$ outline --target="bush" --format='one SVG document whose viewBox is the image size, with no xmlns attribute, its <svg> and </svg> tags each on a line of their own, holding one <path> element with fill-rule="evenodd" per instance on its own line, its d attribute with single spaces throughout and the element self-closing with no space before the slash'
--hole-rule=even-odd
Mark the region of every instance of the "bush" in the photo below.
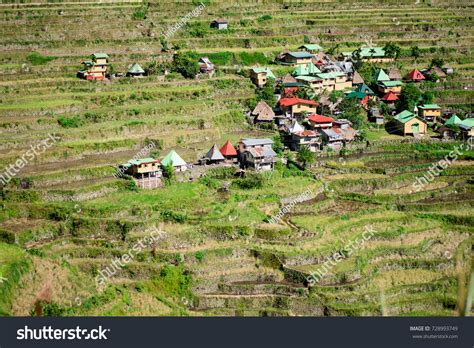
<svg viewBox="0 0 474 348">
<path fill-rule="evenodd" d="M 36 52 L 31 52 L 33 53 L 28 54 L 27 59 L 32 65 L 43 65 L 55 59 L 55 57 L 51 56 L 43 56 L 40 54 Z"/>
<path fill-rule="evenodd" d="M 60 116 L 57 121 L 60 126 L 66 128 L 77 128 L 83 124 L 83 122 L 79 117 L 75 117 L 67 118 L 63 116 Z"/>
<path fill-rule="evenodd" d="M 204 258 L 204 253 L 201 251 L 197 251 L 195 254 L 195 258 L 200 262 L 202 262 Z"/>
<path fill-rule="evenodd" d="M 266 181 L 263 175 L 259 173 L 248 173 L 245 178 L 238 179 L 233 183 L 242 189 L 258 189 L 263 187 Z"/>
</svg>

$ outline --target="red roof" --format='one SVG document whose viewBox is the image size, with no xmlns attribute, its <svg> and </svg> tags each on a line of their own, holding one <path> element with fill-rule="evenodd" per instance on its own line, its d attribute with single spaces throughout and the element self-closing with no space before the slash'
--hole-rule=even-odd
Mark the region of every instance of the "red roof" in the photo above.
<svg viewBox="0 0 474 348">
<path fill-rule="evenodd" d="M 387 101 L 395 101 L 399 99 L 397 95 L 394 92 L 390 91 L 384 95 L 382 99 L 382 100 Z"/>
<path fill-rule="evenodd" d="M 319 104 L 317 102 L 312 100 L 308 100 L 297 98 L 283 98 L 279 100 L 279 104 L 282 106 L 291 106 L 297 104 L 313 105 L 315 106 Z"/>
<path fill-rule="evenodd" d="M 425 79 L 425 78 L 421 72 L 416 69 L 415 69 L 409 73 L 407 77 L 409 79 L 413 81 L 420 81 Z"/>
<path fill-rule="evenodd" d="M 237 155 L 237 151 L 236 150 L 233 146 L 229 140 L 220 148 L 220 152 L 225 156 L 235 156 Z"/>
<path fill-rule="evenodd" d="M 308 117 L 309 121 L 317 123 L 329 123 L 334 121 L 334 119 L 330 117 L 316 114 L 313 114 Z"/>
</svg>

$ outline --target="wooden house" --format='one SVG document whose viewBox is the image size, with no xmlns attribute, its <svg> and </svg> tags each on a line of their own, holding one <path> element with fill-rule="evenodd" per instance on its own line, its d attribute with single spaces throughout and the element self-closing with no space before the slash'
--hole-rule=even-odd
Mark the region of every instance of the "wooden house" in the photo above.
<svg viewBox="0 0 474 348">
<path fill-rule="evenodd" d="M 198 62 L 199 68 L 201 73 L 209 73 L 209 74 L 213 73 L 215 69 L 215 65 L 212 63 L 208 57 L 201 57 Z"/>
<path fill-rule="evenodd" d="M 321 140 L 320 135 L 318 132 L 311 130 L 302 130 L 295 132 L 291 133 L 291 139 L 290 148 L 294 151 L 299 151 L 304 147 L 308 148 L 311 152 L 315 152 L 321 149 Z"/>
<path fill-rule="evenodd" d="M 381 99 L 381 100 L 388 104 L 392 104 L 396 102 L 395 101 L 399 100 L 399 99 L 398 95 L 391 91 L 388 91 Z"/>
<path fill-rule="evenodd" d="M 283 98 L 278 101 L 281 110 L 285 114 L 289 114 L 291 118 L 301 115 L 305 113 L 311 114 L 316 112 L 316 107 L 318 104 L 316 101 L 297 98 Z"/>
<path fill-rule="evenodd" d="M 424 76 L 427 77 L 427 78 L 432 76 L 435 75 L 438 77 L 438 82 L 440 78 L 441 79 L 446 78 L 447 75 L 446 74 L 442 69 L 436 66 L 433 66 L 432 68 L 423 72 Z"/>
<path fill-rule="evenodd" d="M 439 117 L 440 119 L 441 115 L 441 111 L 442 111 L 441 107 L 436 104 L 423 104 L 425 105 L 418 106 L 419 112 L 419 116 L 425 119 L 426 121 L 431 122 L 436 122 Z"/>
<path fill-rule="evenodd" d="M 308 120 L 312 128 L 316 129 L 320 129 L 331 128 L 333 124 L 334 119 L 331 117 L 325 116 L 323 115 L 313 114 L 308 117 Z"/>
<path fill-rule="evenodd" d="M 377 87 L 379 92 L 385 95 L 386 94 L 390 92 L 391 92 L 398 95 L 401 93 L 402 83 L 401 81 L 391 80 L 387 80 L 385 81 L 381 81 L 377 83 Z"/>
<path fill-rule="evenodd" d="M 375 96 L 375 94 L 371 88 L 369 87 L 364 83 L 365 84 L 363 84 L 359 86 L 354 90 L 357 92 L 362 92 L 368 95 L 371 97 Z"/>
<path fill-rule="evenodd" d="M 353 87 L 357 87 L 365 83 L 361 75 L 356 71 L 355 71 L 352 77 L 352 85 Z"/>
<path fill-rule="evenodd" d="M 358 100 L 360 105 L 364 106 L 364 107 L 368 105 L 369 97 L 369 95 L 363 92 L 351 91 L 345 95 L 346 98 L 351 99 L 353 98 Z"/>
<path fill-rule="evenodd" d="M 119 166 L 120 171 L 127 174 L 139 179 L 161 177 L 162 173 L 160 165 L 160 161 L 152 158 L 145 158 L 139 159 L 131 160 Z"/>
<path fill-rule="evenodd" d="M 356 56 L 358 51 L 360 59 L 365 62 L 390 62 L 394 61 L 394 57 L 387 57 L 384 49 L 380 47 L 374 47 L 370 48 L 368 47 L 364 47 L 352 52 L 343 52 L 341 55 L 342 59 L 346 60 L 348 59 L 352 59 Z"/>
<path fill-rule="evenodd" d="M 224 19 L 220 18 L 222 19 L 217 19 L 211 22 L 210 27 L 213 28 L 220 30 L 228 29 L 228 21 L 225 19 Z"/>
<path fill-rule="evenodd" d="M 295 83 L 297 82 L 295 78 L 290 74 L 289 73 L 287 74 L 281 79 L 281 83 L 284 85 L 290 83 Z"/>
<path fill-rule="evenodd" d="M 378 83 L 382 81 L 390 81 L 390 79 L 388 75 L 387 75 L 383 69 L 379 69 L 377 73 L 376 72 L 375 81 Z"/>
<path fill-rule="evenodd" d="M 422 135 L 426 134 L 427 130 L 427 125 L 425 121 L 418 117 L 410 111 L 405 110 L 398 114 L 394 118 L 394 128 L 393 128 L 396 132 L 405 136 L 408 135 L 414 135 L 412 136 Z"/>
<path fill-rule="evenodd" d="M 407 80 L 415 82 L 419 82 L 425 80 L 425 78 L 421 72 L 419 70 L 415 69 L 411 71 L 406 77 Z"/>
<path fill-rule="evenodd" d="M 263 100 L 261 100 L 256 106 L 252 112 L 251 111 L 251 116 L 252 116 L 255 124 L 260 123 L 272 124 L 273 125 L 275 117 L 275 114 L 271 107 Z"/>
<path fill-rule="evenodd" d="M 337 132 L 332 128 L 327 128 L 325 129 L 321 129 L 321 133 L 322 139 L 323 144 L 335 150 L 341 149 L 343 147 L 344 139 L 343 135 L 341 133 Z"/>
<path fill-rule="evenodd" d="M 384 123 L 384 117 L 383 115 L 377 107 L 371 107 L 369 111 L 369 119 L 371 122 L 375 122 L 378 125 L 383 125 Z"/>
<path fill-rule="evenodd" d="M 145 76 L 145 72 L 143 68 L 137 63 L 133 63 L 135 64 L 130 65 L 127 71 L 126 76 L 129 77 L 141 77 Z"/>
<path fill-rule="evenodd" d="M 299 47 L 298 46 L 298 50 L 305 51 L 314 54 L 318 53 L 318 52 L 322 51 L 322 47 L 320 45 L 316 44 L 305 44 Z"/>
<path fill-rule="evenodd" d="M 221 155 L 222 154 L 227 162 L 235 162 L 237 159 L 238 154 L 237 151 L 229 140 L 220 148 Z"/>
<path fill-rule="evenodd" d="M 253 83 L 260 88 L 264 86 L 269 78 L 276 80 L 276 77 L 270 69 L 266 67 L 256 67 L 251 69 L 250 70 L 250 77 Z"/>
<path fill-rule="evenodd" d="M 350 142 L 352 142 L 356 138 L 358 133 L 357 132 L 353 127 L 352 129 L 352 124 L 349 120 L 345 119 L 340 119 L 333 121 L 333 128 L 331 129 L 337 133 L 342 135 L 343 137 L 344 144 Z"/>
<path fill-rule="evenodd" d="M 390 68 L 388 72 L 389 79 L 392 80 L 398 80 L 398 81 L 402 80 L 402 76 L 400 70 L 396 68 Z"/>
<path fill-rule="evenodd" d="M 459 123 L 458 125 L 461 131 L 461 137 L 462 139 L 466 139 L 474 137 L 474 118 L 468 118 Z"/>
<path fill-rule="evenodd" d="M 276 154 L 272 148 L 273 142 L 271 139 L 265 138 L 261 139 L 251 138 L 244 138 L 239 141 L 238 153 L 240 165 L 242 169 L 250 168 L 259 171 L 273 170 L 276 159 Z"/>
<path fill-rule="evenodd" d="M 321 92 L 325 90 L 330 92 L 335 90 L 336 91 L 352 88 L 352 82 L 345 73 L 341 72 L 329 72 L 327 73 L 316 74 L 316 77 L 322 80 Z"/>
<path fill-rule="evenodd" d="M 83 61 L 82 63 L 84 67 L 79 71 L 77 75 L 82 78 L 89 80 L 101 80 L 106 78 L 108 68 L 109 64 L 108 59 L 108 55 L 104 53 L 95 53 L 91 55 L 91 60 L 87 61 Z"/>
<path fill-rule="evenodd" d="M 294 76 L 313 76 L 321 73 L 321 70 L 315 65 L 311 62 L 307 64 L 301 64 L 297 66 L 294 70 L 292 74 Z"/>
<path fill-rule="evenodd" d="M 171 150 L 165 157 L 161 162 L 162 168 L 171 164 L 175 169 L 176 172 L 183 172 L 187 170 L 187 163 L 174 151 L 176 150 Z"/>
<path fill-rule="evenodd" d="M 443 126 L 438 129 L 438 133 L 439 133 L 442 139 L 454 139 L 457 137 L 461 130 L 458 125 L 463 122 L 462 121 L 458 116 L 454 114 L 445 122 Z"/>
<path fill-rule="evenodd" d="M 295 66 L 296 66 L 300 64 L 308 64 L 312 62 L 312 60 L 313 54 L 303 51 L 300 51 L 296 52 L 287 52 L 282 54 L 281 59 L 281 63 L 286 65 Z"/>
<path fill-rule="evenodd" d="M 201 162 L 204 162 L 208 164 L 215 164 L 220 163 L 225 161 L 225 158 L 217 147 L 217 146 L 215 143 L 201 160 Z"/>
</svg>

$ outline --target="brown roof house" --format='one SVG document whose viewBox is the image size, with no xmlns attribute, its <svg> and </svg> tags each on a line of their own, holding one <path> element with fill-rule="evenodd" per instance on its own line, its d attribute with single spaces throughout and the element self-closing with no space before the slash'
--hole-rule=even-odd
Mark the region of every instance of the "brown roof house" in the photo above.
<svg viewBox="0 0 474 348">
<path fill-rule="evenodd" d="M 272 109 L 265 101 L 261 100 L 256 106 L 252 112 L 251 111 L 251 116 L 253 116 L 254 123 L 263 123 L 272 124 L 274 123 L 275 115 L 274 111 Z"/>
<path fill-rule="evenodd" d="M 402 76 L 400 70 L 396 68 L 390 68 L 388 71 L 388 75 L 390 80 L 402 80 Z"/>
<path fill-rule="evenodd" d="M 272 148 L 273 142 L 271 139 L 265 138 L 260 139 L 256 138 L 244 138 L 239 141 L 239 149 L 238 149 L 240 165 L 242 169 L 250 168 L 259 171 L 273 170 L 276 159 L 276 154 Z"/>
</svg>

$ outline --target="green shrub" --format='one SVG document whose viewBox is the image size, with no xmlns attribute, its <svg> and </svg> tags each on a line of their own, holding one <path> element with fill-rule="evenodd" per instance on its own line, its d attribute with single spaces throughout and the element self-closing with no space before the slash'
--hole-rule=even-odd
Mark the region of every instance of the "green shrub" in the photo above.
<svg viewBox="0 0 474 348">
<path fill-rule="evenodd" d="M 43 65 L 55 59 L 57 57 L 49 56 L 43 56 L 39 53 L 35 52 L 31 52 L 33 53 L 28 54 L 27 59 L 32 65 Z"/>
<path fill-rule="evenodd" d="M 67 118 L 63 116 L 60 116 L 57 121 L 60 126 L 66 128 L 77 128 L 83 124 L 83 122 L 79 117 L 75 117 Z"/>
<path fill-rule="evenodd" d="M 195 258 L 200 262 L 202 262 L 204 258 L 204 253 L 201 251 L 197 251 L 195 254 Z"/>
</svg>

